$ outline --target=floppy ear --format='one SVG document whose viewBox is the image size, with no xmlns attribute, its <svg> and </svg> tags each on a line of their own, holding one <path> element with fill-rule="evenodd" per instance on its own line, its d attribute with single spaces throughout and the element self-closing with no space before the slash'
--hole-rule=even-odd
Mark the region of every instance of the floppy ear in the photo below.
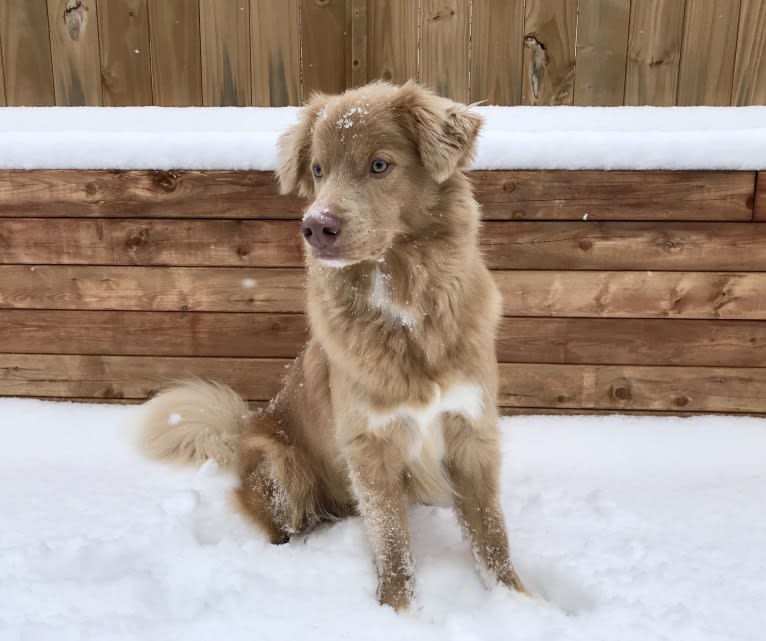
<svg viewBox="0 0 766 641">
<path fill-rule="evenodd" d="M 476 138 L 483 121 L 482 117 L 469 110 L 467 106 L 438 96 L 412 81 L 409 81 L 398 90 L 392 101 L 395 109 L 399 111 L 404 125 L 416 144 L 422 163 L 439 184 L 447 179 L 458 169 L 462 169 L 470 163 L 474 155 Z"/>
<path fill-rule="evenodd" d="M 311 141 L 315 122 L 328 101 L 329 96 L 318 93 L 313 95 L 309 101 L 301 110 L 298 122 L 283 132 L 278 141 L 278 167 L 276 173 L 280 188 L 280 193 L 287 194 L 297 191 L 302 197 L 310 197 L 313 192 L 313 180 L 310 166 L 311 158 Z"/>
</svg>

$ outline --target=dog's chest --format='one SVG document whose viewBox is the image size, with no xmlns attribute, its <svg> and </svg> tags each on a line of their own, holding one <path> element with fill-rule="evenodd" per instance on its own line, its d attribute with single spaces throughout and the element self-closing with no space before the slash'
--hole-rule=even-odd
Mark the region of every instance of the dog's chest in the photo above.
<svg viewBox="0 0 766 641">
<path fill-rule="evenodd" d="M 430 403 L 422 405 L 399 405 L 386 412 L 368 411 L 368 429 L 379 435 L 387 434 L 390 440 L 398 442 L 406 459 L 412 489 L 416 499 L 423 502 L 438 504 L 448 501 L 451 494 L 450 484 L 444 475 L 443 462 L 447 452 L 447 445 L 444 438 L 443 419 L 445 415 L 460 415 L 470 420 L 478 420 L 484 409 L 484 394 L 481 386 L 473 383 L 459 383 L 445 389 L 437 388 Z"/>
</svg>

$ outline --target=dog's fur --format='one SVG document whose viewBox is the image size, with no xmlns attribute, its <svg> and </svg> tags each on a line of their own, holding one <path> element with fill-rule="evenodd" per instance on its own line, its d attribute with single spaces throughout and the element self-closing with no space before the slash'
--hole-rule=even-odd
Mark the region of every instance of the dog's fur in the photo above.
<svg viewBox="0 0 766 641">
<path fill-rule="evenodd" d="M 242 508 L 275 544 L 322 521 L 360 512 L 363 517 L 378 571 L 378 600 L 399 610 L 409 605 L 413 590 L 413 566 L 407 522 L 408 501 L 454 505 L 478 561 L 503 585 L 524 590 L 510 562 L 505 526 L 498 499 L 499 452 L 496 407 L 497 369 L 494 342 L 502 302 L 478 248 L 479 209 L 463 171 L 471 158 L 482 119 L 466 107 L 437 96 L 411 82 L 401 87 L 376 83 L 335 96 L 315 95 L 301 112 L 300 120 L 280 138 L 278 179 L 283 193 L 296 191 L 312 200 L 304 218 L 331 214 L 343 224 L 335 243 L 325 252 L 307 246 L 309 343 L 289 371 L 283 389 L 266 409 L 250 416 L 243 401 L 225 386 L 184 381 L 149 402 L 143 428 L 143 449 L 154 456 L 198 462 L 209 457 L 238 467 L 241 483 L 237 493 Z M 391 163 L 387 171 L 373 175 L 370 168 L 376 158 Z M 319 179 L 311 171 L 316 164 L 322 168 Z"/>
</svg>

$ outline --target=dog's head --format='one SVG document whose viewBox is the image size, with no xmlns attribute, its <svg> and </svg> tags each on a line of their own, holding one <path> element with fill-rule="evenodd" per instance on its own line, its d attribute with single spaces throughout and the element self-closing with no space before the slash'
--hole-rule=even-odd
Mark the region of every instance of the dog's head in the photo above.
<svg viewBox="0 0 766 641">
<path fill-rule="evenodd" d="M 328 265 L 341 266 L 380 258 L 402 235 L 421 229 L 426 221 L 417 220 L 435 199 L 439 185 L 470 162 L 482 119 L 465 106 L 440 97 L 412 82 L 399 87 L 384 83 L 374 83 L 337 96 L 315 95 L 303 109 L 298 122 L 284 133 L 279 140 L 279 165 L 277 173 L 282 193 L 297 192 L 312 200 L 304 215 L 301 230 L 312 256 Z"/>
</svg>

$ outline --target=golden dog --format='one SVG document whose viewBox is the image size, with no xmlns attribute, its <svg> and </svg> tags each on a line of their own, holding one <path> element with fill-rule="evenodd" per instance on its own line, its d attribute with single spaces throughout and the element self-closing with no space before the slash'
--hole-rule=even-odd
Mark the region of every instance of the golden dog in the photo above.
<svg viewBox="0 0 766 641">
<path fill-rule="evenodd" d="M 466 107 L 440 97 L 411 82 L 400 87 L 378 82 L 335 96 L 315 95 L 303 109 L 298 122 L 280 137 L 278 179 L 283 193 L 295 191 L 312 200 L 300 224 L 306 246 L 308 314 L 311 340 L 292 366 L 282 389 L 265 410 L 250 414 L 245 402 L 226 386 L 198 381 L 180 382 L 148 403 L 142 434 L 142 449 L 155 457 L 201 462 L 209 457 L 240 471 L 238 498 L 242 508 L 275 544 L 322 521 L 361 513 L 377 567 L 379 601 L 401 611 L 412 601 L 414 579 L 406 510 L 410 501 L 454 506 L 477 559 L 500 584 L 524 590 L 510 560 L 506 530 L 498 499 L 499 456 L 496 405 L 497 371 L 494 339 L 501 310 L 500 296 L 477 246 L 481 212 L 463 170 L 470 161 L 482 119 Z"/>
</svg>

